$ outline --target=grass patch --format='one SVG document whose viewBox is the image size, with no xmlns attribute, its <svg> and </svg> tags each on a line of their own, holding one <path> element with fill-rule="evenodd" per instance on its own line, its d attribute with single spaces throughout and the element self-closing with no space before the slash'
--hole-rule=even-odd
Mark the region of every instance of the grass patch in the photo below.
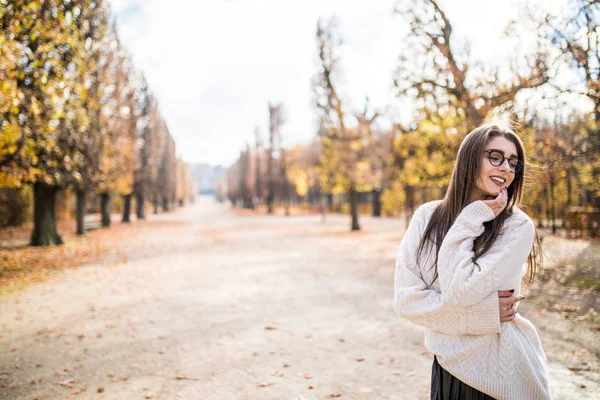
<svg viewBox="0 0 600 400">
<path fill-rule="evenodd" d="M 600 278 L 592 278 L 578 277 L 570 277 L 565 283 L 570 286 L 574 286 L 581 289 L 591 289 L 595 291 L 600 292 Z"/>
</svg>

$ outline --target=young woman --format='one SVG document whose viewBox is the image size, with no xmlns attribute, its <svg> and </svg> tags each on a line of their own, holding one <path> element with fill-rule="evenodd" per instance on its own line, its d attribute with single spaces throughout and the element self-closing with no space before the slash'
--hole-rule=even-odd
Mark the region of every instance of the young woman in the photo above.
<svg viewBox="0 0 600 400">
<path fill-rule="evenodd" d="M 507 400 L 542 400 L 550 398 L 546 370 L 546 358 L 534 326 L 517 312 L 518 302 L 526 298 L 520 295 L 521 280 L 527 272 L 530 281 L 541 264 L 539 245 L 534 225 L 529 217 L 516 206 L 521 198 L 524 178 L 525 156 L 522 143 L 515 133 L 495 125 L 484 125 L 470 132 L 461 144 L 448 190 L 443 200 L 426 203 L 417 209 L 400 245 L 395 272 L 395 310 L 401 316 L 426 328 L 425 345 L 433 355 L 431 399 L 456 400 L 490 399 Z"/>
</svg>

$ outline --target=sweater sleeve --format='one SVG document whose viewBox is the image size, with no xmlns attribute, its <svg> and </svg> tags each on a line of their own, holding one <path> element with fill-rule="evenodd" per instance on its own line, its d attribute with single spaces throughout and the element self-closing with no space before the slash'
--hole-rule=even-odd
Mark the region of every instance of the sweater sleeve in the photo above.
<svg viewBox="0 0 600 400">
<path fill-rule="evenodd" d="M 523 214 L 515 215 L 506 220 L 503 230 L 489 250 L 474 262 L 474 254 L 473 247 L 475 239 L 484 232 L 484 222 L 492 220 L 495 216 L 491 209 L 482 201 L 475 201 L 463 209 L 446 235 L 441 245 L 438 257 L 438 270 L 443 302 L 451 305 L 469 307 L 484 301 L 490 293 L 494 293 L 511 274 L 518 274 L 526 260 L 531 248 L 535 232 L 533 222 Z"/>
<path fill-rule="evenodd" d="M 421 276 L 428 276 L 427 271 L 419 271 L 420 267 L 416 261 L 416 253 L 420 239 L 426 226 L 428 212 L 427 207 L 432 207 L 432 204 L 427 204 L 420 207 L 415 213 L 409 225 L 401 243 L 396 263 L 394 284 L 395 288 L 394 305 L 396 313 L 412 322 L 438 332 L 446 334 L 465 334 L 478 335 L 500 333 L 500 322 L 497 293 L 495 291 L 489 294 L 480 301 L 469 306 L 455 305 L 448 303 L 444 297 L 432 287 L 428 288 Z"/>
</svg>

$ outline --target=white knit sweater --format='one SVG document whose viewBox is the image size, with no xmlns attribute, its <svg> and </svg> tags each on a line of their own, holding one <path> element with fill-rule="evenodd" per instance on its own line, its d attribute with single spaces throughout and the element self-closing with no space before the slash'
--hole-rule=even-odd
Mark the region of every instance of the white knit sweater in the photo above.
<svg viewBox="0 0 600 400">
<path fill-rule="evenodd" d="M 433 212 L 441 201 L 435 201 L 423 205 L 416 211 L 403 238 L 397 258 L 395 274 L 395 309 L 398 315 L 426 328 L 425 343 L 428 350 L 437 356 L 440 365 L 459 380 L 499 400 L 539 400 L 550 399 L 546 368 L 546 357 L 542 349 L 539 337 L 533 325 L 519 314 L 512 322 L 500 323 L 498 290 L 515 289 L 515 296 L 520 294 L 520 282 L 526 271 L 524 265 L 531 248 L 534 236 L 534 224 L 524 212 L 515 207 L 513 214 L 505 222 L 503 230 L 489 250 L 475 262 L 472 261 L 474 240 L 484 232 L 483 223 L 495 218 L 493 210 L 481 201 L 476 201 L 465 207 L 447 233 L 440 248 L 438 262 L 438 278 L 429 289 L 420 277 L 416 259 L 416 251 L 421 237 Z M 426 248 L 420 261 L 422 275 L 429 284 L 433 277 L 432 264 L 435 250 Z"/>
</svg>

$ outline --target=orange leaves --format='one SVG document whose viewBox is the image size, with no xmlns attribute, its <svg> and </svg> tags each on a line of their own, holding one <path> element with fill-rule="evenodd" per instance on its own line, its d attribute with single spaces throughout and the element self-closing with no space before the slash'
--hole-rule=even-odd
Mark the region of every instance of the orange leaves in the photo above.
<svg viewBox="0 0 600 400">
<path fill-rule="evenodd" d="M 307 372 L 301 373 L 300 372 L 296 373 L 296 376 L 301 377 L 303 377 L 305 379 L 312 379 L 313 377 L 311 373 Z"/>
<path fill-rule="evenodd" d="M 74 386 L 74 379 L 66 379 L 62 381 L 59 381 L 53 382 L 57 385 L 69 388 L 73 388 Z"/>
<path fill-rule="evenodd" d="M 28 284 L 44 280 L 51 276 L 56 270 L 81 265 L 91 261 L 102 261 L 108 249 L 118 248 L 120 242 L 134 231 L 138 233 L 147 222 L 138 221 L 134 227 L 126 224 L 113 226 L 109 231 L 104 229 L 88 232 L 84 238 L 75 234 L 74 221 L 58 221 L 58 230 L 65 232 L 62 236 L 67 245 L 59 247 L 48 246 L 42 247 L 25 247 L 29 241 L 31 229 L 31 223 L 26 223 L 19 227 L 0 228 L 0 291 L 11 291 Z M 118 251 L 121 262 L 126 258 L 125 254 Z"/>
<path fill-rule="evenodd" d="M 271 372 L 271 375 L 278 377 L 283 377 L 284 375 L 284 373 L 277 370 L 275 370 Z"/>
</svg>

